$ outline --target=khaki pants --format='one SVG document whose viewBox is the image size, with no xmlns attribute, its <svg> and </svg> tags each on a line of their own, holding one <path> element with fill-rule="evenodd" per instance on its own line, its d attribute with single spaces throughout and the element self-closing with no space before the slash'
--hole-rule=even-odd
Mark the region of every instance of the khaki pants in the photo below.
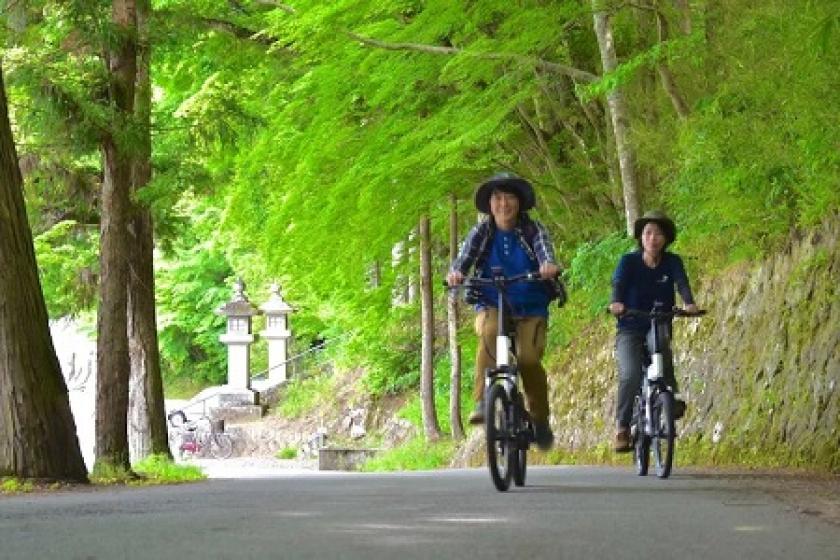
<svg viewBox="0 0 840 560">
<path fill-rule="evenodd" d="M 541 362 L 545 350 L 547 319 L 543 317 L 529 316 L 514 319 L 516 329 L 515 348 L 516 346 L 519 373 L 526 398 L 528 410 L 535 423 L 546 423 L 548 419 L 547 381 L 546 374 Z M 485 384 L 485 370 L 496 366 L 495 354 L 498 318 L 497 309 L 489 308 L 478 312 L 475 321 L 475 330 L 479 338 L 476 361 L 474 397 L 477 403 L 483 399 Z"/>
</svg>

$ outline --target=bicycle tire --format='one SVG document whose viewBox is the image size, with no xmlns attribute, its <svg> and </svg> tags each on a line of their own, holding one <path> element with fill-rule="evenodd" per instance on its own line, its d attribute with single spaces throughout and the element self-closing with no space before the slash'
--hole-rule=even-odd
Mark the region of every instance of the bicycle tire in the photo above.
<svg viewBox="0 0 840 560">
<path fill-rule="evenodd" d="M 639 476 L 645 476 L 648 474 L 650 458 L 650 437 L 646 435 L 644 427 L 645 419 L 645 413 L 641 406 L 641 397 L 637 396 L 634 407 L 635 411 L 631 433 L 635 434 L 634 448 L 633 452 L 636 471 Z"/>
<path fill-rule="evenodd" d="M 233 443 L 229 434 L 225 433 L 218 433 L 216 434 L 212 434 L 208 443 L 209 443 L 210 454 L 217 459 L 227 459 L 233 454 Z"/>
<path fill-rule="evenodd" d="M 654 425 L 653 448 L 655 461 L 656 473 L 659 478 L 667 478 L 671 473 L 673 464 L 675 443 L 674 396 L 668 391 L 662 391 L 657 397 L 653 415 Z"/>
<path fill-rule="evenodd" d="M 515 467 L 513 471 L 513 478 L 514 484 L 518 487 L 524 486 L 527 472 L 527 452 L 529 445 L 529 436 L 531 436 L 531 427 L 527 422 L 521 395 L 517 395 L 517 399 L 516 404 L 511 404 L 515 409 L 513 412 L 514 425 L 516 429 L 516 456 Z"/>
<path fill-rule="evenodd" d="M 511 424 L 509 416 L 511 408 L 510 401 L 506 392 L 501 384 L 497 383 L 491 386 L 486 404 L 485 419 L 486 449 L 491 478 L 498 491 L 508 491 L 513 473 L 511 468 L 516 461 L 513 447 L 514 443 L 512 436 L 509 430 Z"/>
<path fill-rule="evenodd" d="M 516 468 L 513 474 L 513 479 L 516 486 L 520 487 L 524 486 L 526 477 L 527 465 L 527 450 L 521 448 L 517 450 L 516 456 L 517 454 Z"/>
</svg>

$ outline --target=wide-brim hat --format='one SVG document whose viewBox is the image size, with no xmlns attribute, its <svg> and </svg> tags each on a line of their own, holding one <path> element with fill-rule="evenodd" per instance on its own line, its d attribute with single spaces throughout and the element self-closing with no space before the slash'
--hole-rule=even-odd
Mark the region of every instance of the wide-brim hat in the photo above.
<svg viewBox="0 0 840 560">
<path fill-rule="evenodd" d="M 669 245 L 675 241 L 677 233 L 677 229 L 674 222 L 663 212 L 656 210 L 646 213 L 634 222 L 634 238 L 640 239 L 645 226 L 649 223 L 653 222 L 660 226 L 667 240 L 665 245 Z"/>
<path fill-rule="evenodd" d="M 535 195 L 533 187 L 528 181 L 513 174 L 504 172 L 497 174 L 492 177 L 479 186 L 475 194 L 475 205 L 478 210 L 483 213 L 490 214 L 490 198 L 494 190 L 498 190 L 515 194 L 518 197 L 520 205 L 520 211 L 527 211 L 533 208 L 535 204 Z"/>
</svg>

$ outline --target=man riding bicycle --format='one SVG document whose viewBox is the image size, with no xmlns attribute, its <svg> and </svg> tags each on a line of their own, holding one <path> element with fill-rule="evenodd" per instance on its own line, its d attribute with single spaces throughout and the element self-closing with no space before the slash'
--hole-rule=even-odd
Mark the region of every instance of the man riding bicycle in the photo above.
<svg viewBox="0 0 840 560">
<path fill-rule="evenodd" d="M 544 279 L 552 282 L 520 283 L 511 286 L 508 294 L 512 308 L 512 320 L 515 326 L 517 358 L 529 413 L 534 425 L 536 444 L 543 450 L 549 449 L 553 442 L 553 435 L 548 423 L 549 413 L 546 372 L 541 363 L 545 348 L 549 302 L 556 297 L 556 284 L 552 283 L 559 272 L 549 234 L 543 225 L 531 219 L 526 212 L 535 206 L 535 192 L 529 182 L 512 174 L 502 173 L 490 178 L 479 187 L 475 195 L 475 208 L 489 217 L 475 225 L 467 235 L 458 255 L 451 266 L 446 280 L 450 286 L 461 285 L 471 268 L 479 276 L 491 278 L 493 268 L 501 268 L 505 277 L 535 271 Z M 495 306 L 497 296 L 495 288 L 482 288 L 482 296 L 476 306 L 475 332 L 479 337 L 476 361 L 474 395 L 477 406 L 469 418 L 470 424 L 482 424 L 484 420 L 484 403 L 485 371 L 496 364 L 495 351 L 498 311 Z"/>
</svg>

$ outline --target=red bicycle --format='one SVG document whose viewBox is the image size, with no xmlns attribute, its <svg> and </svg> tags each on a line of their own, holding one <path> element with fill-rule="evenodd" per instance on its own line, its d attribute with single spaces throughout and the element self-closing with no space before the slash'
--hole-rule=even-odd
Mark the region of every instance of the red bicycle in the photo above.
<svg viewBox="0 0 840 560">
<path fill-rule="evenodd" d="M 184 458 L 188 455 L 204 457 L 208 455 L 218 459 L 227 459 L 233 454 L 233 442 L 231 436 L 225 432 L 225 424 L 223 419 L 213 420 L 206 416 L 193 421 L 187 419 L 186 414 L 181 410 L 176 410 L 168 415 L 168 419 L 173 429 L 170 433 L 170 446 L 176 450 L 179 458 Z"/>
</svg>

